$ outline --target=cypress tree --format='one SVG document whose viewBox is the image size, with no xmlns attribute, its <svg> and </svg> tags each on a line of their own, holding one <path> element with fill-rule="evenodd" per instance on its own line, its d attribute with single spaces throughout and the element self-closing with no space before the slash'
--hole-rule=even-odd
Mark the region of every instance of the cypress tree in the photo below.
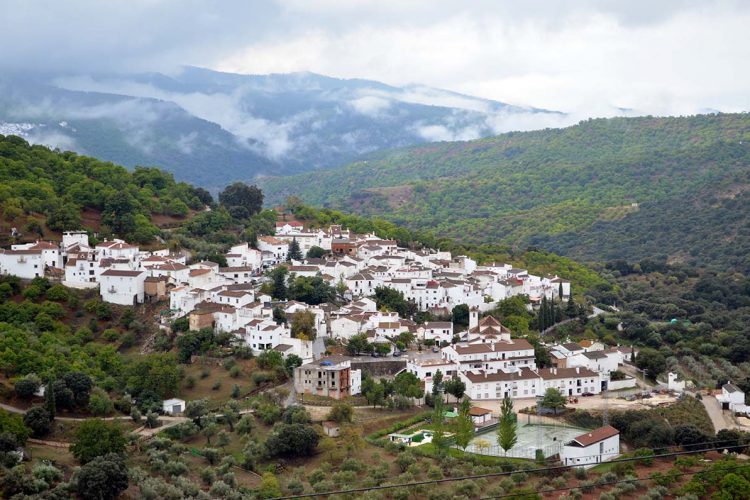
<svg viewBox="0 0 750 500">
<path fill-rule="evenodd" d="M 290 244 L 289 247 L 287 260 L 295 260 L 299 261 L 303 259 L 300 246 L 295 237 Z"/>
<path fill-rule="evenodd" d="M 45 393 L 45 400 L 44 407 L 47 411 L 49 415 L 51 420 L 54 420 L 56 415 L 56 406 L 53 380 L 49 380 L 46 386 Z"/>
</svg>

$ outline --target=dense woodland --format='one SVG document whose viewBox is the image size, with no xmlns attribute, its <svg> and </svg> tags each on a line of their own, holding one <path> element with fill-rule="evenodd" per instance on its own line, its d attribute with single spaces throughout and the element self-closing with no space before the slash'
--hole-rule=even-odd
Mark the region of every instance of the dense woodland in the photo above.
<svg viewBox="0 0 750 500">
<path fill-rule="evenodd" d="M 154 215 L 165 215 L 180 218 L 203 208 L 213 200 L 206 190 L 175 181 L 171 174 L 155 168 L 137 168 L 131 172 L 123 167 L 70 152 L 58 152 L 42 146 L 33 146 L 17 136 L 0 136 L 0 208 L 2 212 L 3 232 L 6 236 L 18 222 L 25 222 L 18 230 L 38 237 L 45 233 L 43 226 L 54 232 L 84 228 L 85 211 L 96 213 L 97 228 L 102 235 L 115 235 L 140 243 L 148 243 L 160 232 L 152 220 Z"/>
<path fill-rule="evenodd" d="M 663 255 L 686 263 L 746 270 L 748 248 L 747 194 L 750 157 L 750 114 L 721 114 L 686 117 L 591 119 L 569 128 L 506 134 L 478 141 L 441 143 L 381 153 L 347 167 L 286 178 L 268 179 L 262 185 L 273 202 L 295 194 L 309 203 L 379 216 L 410 227 L 434 229 L 440 235 L 460 237 L 462 241 L 504 243 L 520 247 L 532 244 L 576 258 L 604 261 L 623 257 L 632 261 Z"/>
</svg>

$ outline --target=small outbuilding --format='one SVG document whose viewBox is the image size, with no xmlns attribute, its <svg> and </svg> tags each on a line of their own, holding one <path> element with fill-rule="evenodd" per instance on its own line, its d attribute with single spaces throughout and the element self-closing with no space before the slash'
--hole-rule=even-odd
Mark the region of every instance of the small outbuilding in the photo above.
<svg viewBox="0 0 750 500">
<path fill-rule="evenodd" d="M 183 413 L 185 409 L 186 404 L 185 400 L 174 398 L 170 399 L 162 401 L 162 410 L 165 415 L 177 415 Z"/>
<path fill-rule="evenodd" d="M 333 437 L 338 437 L 340 434 L 340 424 L 336 422 L 332 421 L 323 421 L 322 423 L 323 431 L 326 436 Z"/>
<path fill-rule="evenodd" d="M 470 407 L 469 413 L 475 426 L 482 426 L 492 419 L 491 410 L 486 409 L 478 407 Z"/>
<path fill-rule="evenodd" d="M 564 445 L 560 455 L 561 460 L 564 465 L 576 467 L 589 467 L 612 459 L 618 456 L 620 451 L 619 442 L 619 431 L 613 427 L 608 425 L 580 435 Z"/>
</svg>

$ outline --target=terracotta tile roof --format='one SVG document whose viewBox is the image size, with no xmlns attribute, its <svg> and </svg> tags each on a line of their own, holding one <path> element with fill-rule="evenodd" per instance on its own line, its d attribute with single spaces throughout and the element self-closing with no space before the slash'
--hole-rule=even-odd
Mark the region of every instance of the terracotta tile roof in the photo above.
<svg viewBox="0 0 750 500">
<path fill-rule="evenodd" d="M 472 416 L 481 416 L 489 414 L 491 414 L 491 410 L 486 409 L 478 407 L 471 407 L 468 413 Z"/>
<path fill-rule="evenodd" d="M 597 373 L 585 367 L 573 367 L 571 368 L 547 368 L 539 370 L 539 374 L 544 380 L 548 380 L 570 378 L 593 377 L 598 377 Z"/>
<path fill-rule="evenodd" d="M 473 383 L 496 382 L 503 381 L 526 380 L 539 378 L 538 374 L 527 368 L 522 368 L 517 372 L 506 373 L 501 371 L 494 373 L 468 371 L 463 374 Z"/>
<path fill-rule="evenodd" d="M 587 433 L 575 437 L 572 441 L 583 447 L 586 447 L 599 442 L 605 439 L 618 435 L 619 431 L 613 427 L 608 425 L 593 430 Z"/>
<path fill-rule="evenodd" d="M 110 276 L 131 277 L 135 277 L 140 275 L 144 273 L 144 271 L 122 270 L 109 269 L 100 274 L 103 276 Z"/>
</svg>

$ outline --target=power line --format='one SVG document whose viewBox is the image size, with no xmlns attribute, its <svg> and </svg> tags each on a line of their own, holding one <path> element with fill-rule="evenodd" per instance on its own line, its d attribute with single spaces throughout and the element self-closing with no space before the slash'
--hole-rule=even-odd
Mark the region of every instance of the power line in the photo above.
<svg viewBox="0 0 750 500">
<path fill-rule="evenodd" d="M 537 473 L 561 470 L 569 470 L 575 466 L 561 465 L 516 471 L 506 471 L 441 479 L 418 481 L 408 483 L 381 485 L 369 487 L 355 488 L 344 490 L 335 490 L 326 492 L 306 493 L 272 498 L 271 500 L 289 500 L 301 498 L 312 498 L 333 495 L 359 493 L 397 488 L 406 488 L 425 485 L 486 478 L 508 476 L 518 472 L 533 474 Z M 608 464 L 638 461 L 648 459 L 675 457 L 705 452 L 747 447 L 746 443 L 741 445 L 724 446 L 698 449 L 636 457 L 627 457 L 603 462 Z"/>
<path fill-rule="evenodd" d="M 599 483 L 595 483 L 594 487 L 599 487 L 624 483 L 638 483 L 644 481 L 654 481 L 654 479 L 649 477 L 642 478 L 633 478 Z M 522 493 L 514 493 L 498 495 L 494 496 L 482 497 L 478 500 L 492 500 L 504 498 L 509 498 L 528 495 L 529 491 Z M 576 489 L 580 489 L 580 486 L 576 486 L 572 487 L 565 487 L 541 490 L 541 489 L 534 490 L 535 493 L 549 493 L 566 491 L 570 491 Z M 673 474 L 669 477 L 678 477 L 701 474 L 707 472 L 704 470 L 699 471 L 687 472 Z M 742 465 L 739 465 L 725 469 L 725 471 L 741 469 L 742 468 L 750 467 L 750 464 L 746 464 Z"/>
</svg>

